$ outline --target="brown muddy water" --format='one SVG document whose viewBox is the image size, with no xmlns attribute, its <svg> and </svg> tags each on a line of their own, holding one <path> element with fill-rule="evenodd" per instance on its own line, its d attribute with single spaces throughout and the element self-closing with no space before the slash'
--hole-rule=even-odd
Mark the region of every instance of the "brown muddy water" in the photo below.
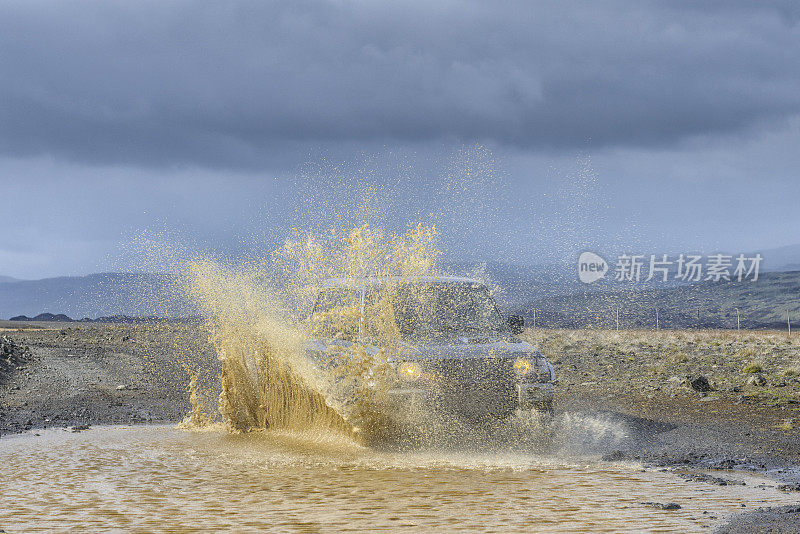
<svg viewBox="0 0 800 534">
<path fill-rule="evenodd" d="M 0 438 L 0 528 L 7 533 L 74 529 L 95 531 L 110 530 L 171 531 L 211 530 L 313 532 L 383 530 L 404 530 L 546 532 L 693 532 L 711 529 L 730 514 L 760 506 L 793 503 L 792 497 L 776 491 L 774 482 L 741 473 L 725 473 L 726 477 L 746 481 L 746 485 L 717 486 L 683 480 L 674 474 L 587 459 L 546 457 L 520 452 L 380 451 L 362 447 L 341 437 L 268 432 L 233 435 L 222 429 L 187 431 L 168 426 L 137 426 L 133 427 L 96 427 L 78 434 L 58 429 Z M 647 501 L 678 502 L 683 508 L 673 511 L 658 510 L 640 504 Z"/>
</svg>

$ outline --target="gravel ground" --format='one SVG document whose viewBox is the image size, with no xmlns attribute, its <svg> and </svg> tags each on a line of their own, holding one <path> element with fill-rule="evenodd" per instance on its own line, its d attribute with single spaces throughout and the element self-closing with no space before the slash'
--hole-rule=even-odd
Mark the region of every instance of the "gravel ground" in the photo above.
<svg viewBox="0 0 800 534">
<path fill-rule="evenodd" d="M 620 422 L 629 429 L 631 439 L 605 455 L 608 460 L 637 460 L 649 465 L 675 467 L 685 470 L 704 468 L 752 470 L 785 482 L 789 491 L 800 489 L 800 442 L 800 379 L 800 338 L 769 332 L 737 335 L 726 332 L 632 332 L 542 330 L 525 332 L 554 363 L 558 372 L 557 411 L 589 414 Z M 191 325 L 114 325 L 83 323 L 15 323 L 0 320 L 0 336 L 6 336 L 4 352 L 9 353 L 9 340 L 16 347 L 0 371 L 0 435 L 51 426 L 78 427 L 95 424 L 177 422 L 187 415 L 189 371 L 201 371 L 199 379 L 209 406 L 214 404 L 219 364 L 203 330 Z M 800 532 L 800 507 L 753 511 L 735 518 L 720 532 Z M 692 386 L 701 375 L 709 383 Z M 757 374 L 764 382 L 751 380 Z"/>
<path fill-rule="evenodd" d="M 620 332 L 596 330 L 527 331 L 526 336 L 555 364 L 558 376 L 557 392 L 561 409 L 577 411 L 607 411 L 619 417 L 630 417 L 639 431 L 640 439 L 634 440 L 630 449 L 618 451 L 617 455 L 664 465 L 694 464 L 711 467 L 752 465 L 761 469 L 780 469 L 800 462 L 800 381 L 796 372 L 800 365 L 800 336 L 771 332 L 748 332 L 740 336 L 728 331 L 634 331 Z M 764 385 L 753 384 L 753 376 L 763 377 Z"/>
<path fill-rule="evenodd" d="M 204 369 L 203 379 L 210 384 L 219 372 L 219 364 L 203 333 L 196 328 L 182 325 L 150 325 L 46 324 L 26 324 L 24 329 L 17 328 L 18 323 L 4 322 L 0 323 L 0 333 L 30 352 L 26 360 L 15 366 L 13 373 L 0 382 L 0 435 L 34 428 L 99 424 L 162 422 L 180 421 L 189 410 L 187 387 L 189 375 L 186 369 Z"/>
<path fill-rule="evenodd" d="M 783 332 L 688 331 L 528 330 L 524 336 L 552 360 L 558 373 L 557 402 L 561 410 L 594 413 L 600 411 L 626 424 L 634 437 L 620 448 L 607 454 L 607 459 L 640 461 L 650 465 L 692 469 L 701 468 L 751 470 L 785 482 L 786 491 L 797 491 L 800 472 L 800 336 Z M 800 533 L 800 507 L 785 507 L 744 513 L 731 519 L 719 532 L 732 533 L 759 532 Z"/>
</svg>

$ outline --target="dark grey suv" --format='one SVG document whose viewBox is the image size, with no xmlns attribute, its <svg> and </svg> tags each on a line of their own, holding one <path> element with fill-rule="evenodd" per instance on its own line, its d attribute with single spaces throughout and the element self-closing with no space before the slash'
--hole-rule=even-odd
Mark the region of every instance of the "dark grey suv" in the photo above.
<svg viewBox="0 0 800 534">
<path fill-rule="evenodd" d="M 377 314 L 377 302 L 390 286 L 392 297 L 381 313 L 384 328 L 393 328 L 398 338 L 397 349 L 386 354 L 386 360 L 390 368 L 385 410 L 390 416 L 401 419 L 414 406 L 425 405 L 450 411 L 469 422 L 483 422 L 489 419 L 504 419 L 519 409 L 552 410 L 555 377 L 552 365 L 534 346 L 516 337 L 523 329 L 522 317 L 514 316 L 504 319 L 485 285 L 476 280 L 457 277 L 418 277 L 413 279 L 381 278 L 366 280 L 339 279 L 328 281 L 321 290 L 312 314 L 312 323 L 326 325 L 317 329 L 307 351 L 315 366 L 326 366 L 336 349 L 346 350 L 356 345 L 366 351 L 379 352 L 381 344 L 370 322 Z M 332 321 L 325 316 L 332 310 L 344 309 L 349 305 L 351 312 Z"/>
</svg>

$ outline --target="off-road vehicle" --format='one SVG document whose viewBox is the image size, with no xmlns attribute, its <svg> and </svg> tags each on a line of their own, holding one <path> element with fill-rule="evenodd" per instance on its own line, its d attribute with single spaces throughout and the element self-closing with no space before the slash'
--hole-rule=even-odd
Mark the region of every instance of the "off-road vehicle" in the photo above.
<svg viewBox="0 0 800 534">
<path fill-rule="evenodd" d="M 394 321 L 399 339 L 399 350 L 386 355 L 391 377 L 387 390 L 388 404 L 385 408 L 390 415 L 401 417 L 413 407 L 424 404 L 449 411 L 470 422 L 504 419 L 518 410 L 552 411 L 554 368 L 534 346 L 516 337 L 523 332 L 524 323 L 521 315 L 503 318 L 486 286 L 477 280 L 458 277 L 421 277 L 413 279 L 381 278 L 369 280 L 336 279 L 326 282 L 319 294 L 311 316 L 315 334 L 307 352 L 316 365 L 325 366 L 334 351 L 361 347 L 366 351 L 380 351 L 380 345 L 371 322 L 375 320 L 377 302 L 389 292 L 388 310 L 382 309 L 380 321 Z M 330 317 L 332 310 L 346 310 L 350 312 Z"/>
</svg>

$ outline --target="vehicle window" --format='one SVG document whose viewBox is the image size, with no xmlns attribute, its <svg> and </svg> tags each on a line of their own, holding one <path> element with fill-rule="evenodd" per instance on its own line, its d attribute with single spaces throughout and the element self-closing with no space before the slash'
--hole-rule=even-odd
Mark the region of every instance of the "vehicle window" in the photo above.
<svg viewBox="0 0 800 534">
<path fill-rule="evenodd" d="M 360 294 L 356 289 L 346 288 L 332 288 L 321 291 L 319 295 L 318 300 L 314 309 L 314 313 L 327 312 L 336 307 L 349 307 L 360 303 Z"/>
<path fill-rule="evenodd" d="M 311 330 L 314 335 L 328 338 L 354 340 L 358 337 L 358 329 L 361 311 L 361 305 L 360 292 L 351 288 L 330 288 L 322 291 L 319 296 L 311 318 Z"/>
<path fill-rule="evenodd" d="M 383 285 L 368 289 L 365 294 L 364 314 L 363 333 L 365 337 L 382 346 L 397 340 L 400 333 L 395 314 L 395 304 L 397 296 L 397 285 Z"/>
<path fill-rule="evenodd" d="M 396 285 L 385 285 L 366 289 L 362 316 L 361 293 L 354 288 L 333 288 L 321 292 L 313 312 L 311 324 L 312 332 L 317 336 L 337 339 L 356 340 L 360 334 L 378 343 L 394 340 L 399 336 L 408 337 L 506 330 L 506 326 L 488 290 L 484 286 L 458 283 L 408 283 Z"/>
<path fill-rule="evenodd" d="M 410 284 L 399 288 L 395 308 L 398 325 L 402 333 L 412 335 L 463 332 L 488 331 L 499 331 L 505 329 L 505 325 L 499 312 L 487 289 L 483 286 L 464 284 Z"/>
</svg>

